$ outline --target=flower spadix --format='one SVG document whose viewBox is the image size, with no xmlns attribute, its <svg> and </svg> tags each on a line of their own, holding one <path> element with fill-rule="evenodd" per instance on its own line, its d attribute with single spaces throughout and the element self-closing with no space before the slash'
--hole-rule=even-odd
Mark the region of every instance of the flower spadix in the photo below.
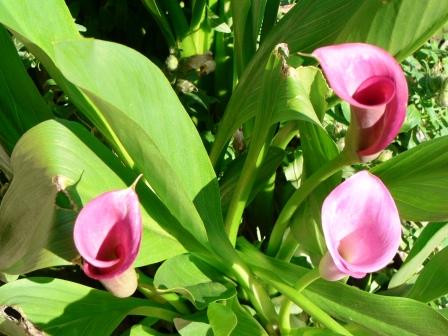
<svg viewBox="0 0 448 336">
<path fill-rule="evenodd" d="M 400 66 L 391 55 L 381 48 L 372 45 L 360 43 L 349 43 L 329 46 L 316 49 L 313 53 L 320 63 L 323 71 L 331 87 L 338 96 L 350 104 L 351 108 L 351 122 L 346 138 L 346 150 L 352 151 L 357 154 L 360 160 L 365 161 L 373 159 L 385 148 L 390 144 L 400 130 L 405 118 L 408 95 L 408 89 L 405 77 Z"/>
<path fill-rule="evenodd" d="M 392 260 L 398 249 L 401 237 L 401 225 L 399 215 L 393 199 L 388 190 L 379 178 L 366 171 L 362 171 L 354 175 L 335 188 L 326 198 L 322 207 L 322 227 L 328 251 L 321 261 L 319 267 L 322 278 L 329 280 L 338 280 L 345 276 L 351 276 L 357 278 L 362 278 L 368 273 L 377 271 L 384 267 Z"/>
<path fill-rule="evenodd" d="M 75 245 L 83 259 L 83 269 L 86 275 L 101 282 L 110 292 L 119 297 L 131 296 L 137 288 L 137 276 L 132 265 L 139 251 L 142 231 L 141 214 L 138 197 L 134 190 L 135 183 L 130 188 L 103 193 L 86 204 L 80 212 L 76 220 L 74 228 L 74 239 Z"/>
</svg>

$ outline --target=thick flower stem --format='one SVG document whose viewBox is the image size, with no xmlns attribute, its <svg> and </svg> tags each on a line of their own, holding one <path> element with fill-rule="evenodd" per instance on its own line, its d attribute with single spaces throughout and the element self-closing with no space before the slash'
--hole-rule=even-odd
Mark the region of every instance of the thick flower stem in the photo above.
<svg viewBox="0 0 448 336">
<path fill-rule="evenodd" d="M 280 213 L 278 218 L 274 225 L 268 245 L 267 250 L 267 254 L 271 256 L 275 256 L 279 249 L 282 242 L 283 235 L 287 227 L 292 216 L 302 203 L 320 183 L 324 181 L 345 166 L 356 162 L 357 161 L 353 154 L 345 151 L 343 151 L 336 157 L 333 160 L 329 161 L 307 179 L 305 181 L 293 194 L 285 205 Z"/>
<path fill-rule="evenodd" d="M 265 155 L 267 145 L 263 144 L 253 144 L 251 146 L 242 171 L 228 209 L 225 221 L 225 229 L 233 246 L 235 245 L 241 218 L 250 195 L 251 190 L 257 174 L 257 172 Z M 261 136 L 260 138 L 265 138 L 265 136 Z"/>
<path fill-rule="evenodd" d="M 270 277 L 263 277 L 263 280 L 268 283 L 300 307 L 315 319 L 321 323 L 329 329 L 337 333 L 344 335 L 353 336 L 352 334 L 330 316 L 327 313 L 317 306 L 294 288 L 283 283 L 279 281 L 275 280 Z"/>
<path fill-rule="evenodd" d="M 251 273 L 244 265 L 233 264 L 232 270 L 239 283 L 243 288 L 248 296 L 253 306 L 260 318 L 264 326 L 270 333 L 274 333 L 278 326 L 278 318 L 271 300 L 265 288 Z"/>
<path fill-rule="evenodd" d="M 290 331 L 291 331 L 290 320 L 291 309 L 294 301 L 285 298 L 281 305 L 279 315 L 279 323 L 281 335 L 289 335 Z M 318 269 L 314 269 L 299 279 L 294 288 L 296 289 L 296 293 L 300 293 L 309 285 L 316 280 L 320 278 L 320 273 L 319 275 Z"/>
</svg>

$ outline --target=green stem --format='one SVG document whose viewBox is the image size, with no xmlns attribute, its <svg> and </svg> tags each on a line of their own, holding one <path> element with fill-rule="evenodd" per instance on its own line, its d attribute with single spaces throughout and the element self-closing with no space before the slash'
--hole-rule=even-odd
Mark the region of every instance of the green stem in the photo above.
<svg viewBox="0 0 448 336">
<path fill-rule="evenodd" d="M 253 143 L 249 150 L 246 160 L 232 198 L 226 215 L 225 224 L 225 229 L 233 246 L 235 245 L 239 227 L 243 213 L 249 198 L 251 190 L 257 174 L 257 171 L 265 155 L 267 145 L 263 144 L 259 145 L 257 143 Z M 265 133 L 257 139 L 266 138 Z"/>
<path fill-rule="evenodd" d="M 297 241 L 290 231 L 289 231 L 280 247 L 280 248 L 276 256 L 277 259 L 286 261 L 290 261 L 294 255 L 299 245 Z"/>
<path fill-rule="evenodd" d="M 180 314 L 185 315 L 192 314 L 189 308 L 181 299 L 176 293 L 160 293 L 157 289 L 153 284 L 153 280 L 137 269 L 138 277 L 138 290 L 147 298 L 163 304 L 167 303 L 177 310 Z"/>
<path fill-rule="evenodd" d="M 241 264 L 232 264 L 232 270 L 238 282 L 243 288 L 248 296 L 263 324 L 267 330 L 272 332 L 277 329 L 278 323 L 278 318 L 271 300 L 264 286 L 260 283 L 257 280 L 245 266 Z"/>
<path fill-rule="evenodd" d="M 270 277 L 264 277 L 263 279 L 272 286 L 276 288 L 280 292 L 287 297 L 294 303 L 300 307 L 315 319 L 324 325 L 329 329 L 337 333 L 344 335 L 353 336 L 352 334 L 330 316 L 327 313 L 317 306 L 294 288 L 283 283 L 273 279 Z"/>
<path fill-rule="evenodd" d="M 135 315 L 153 317 L 167 321 L 172 322 L 173 319 L 179 316 L 179 314 L 173 311 L 166 309 L 158 307 L 152 306 L 139 306 L 129 312 L 129 315 Z"/>
<path fill-rule="evenodd" d="M 290 320 L 291 309 L 293 305 L 293 301 L 285 298 L 281 305 L 279 315 L 279 323 L 281 335 L 289 335 L 291 331 Z M 309 285 L 316 280 L 320 278 L 320 275 L 318 269 L 314 269 L 305 275 L 300 278 L 294 287 L 296 289 L 296 293 L 300 293 Z"/>
<path fill-rule="evenodd" d="M 353 154 L 343 151 L 336 157 L 333 160 L 329 161 L 306 180 L 304 182 L 293 194 L 285 205 L 280 213 L 278 218 L 274 225 L 268 245 L 267 250 L 267 255 L 274 256 L 278 251 L 282 242 L 283 235 L 287 227 L 292 216 L 302 203 L 320 183 L 330 177 L 346 165 L 356 162 Z"/>
<path fill-rule="evenodd" d="M 290 121 L 283 125 L 275 136 L 272 141 L 272 146 L 280 148 L 284 150 L 292 139 L 298 134 L 298 122 L 296 121 Z"/>
</svg>

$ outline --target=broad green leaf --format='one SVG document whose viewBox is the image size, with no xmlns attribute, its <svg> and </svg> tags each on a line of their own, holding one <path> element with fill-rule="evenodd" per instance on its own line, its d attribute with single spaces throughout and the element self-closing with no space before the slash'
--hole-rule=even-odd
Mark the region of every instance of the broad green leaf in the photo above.
<svg viewBox="0 0 448 336">
<path fill-rule="evenodd" d="M 61 335 L 110 336 L 113 331 L 127 315 L 139 315 L 155 317 L 169 321 L 176 317 L 176 314 L 162 305 L 145 299 L 131 298 L 117 298 L 105 291 L 98 290 L 68 281 L 50 278 L 26 278 L 0 286 L 0 304 L 12 307 L 21 313 L 23 317 L 30 321 L 49 335 Z"/>
<path fill-rule="evenodd" d="M 144 56 L 133 50 L 124 46 L 109 42 L 85 39 L 56 43 L 56 53 L 57 65 L 68 79 L 80 88 L 101 110 L 136 164 L 158 196 L 185 229 L 191 232 L 200 243 L 207 244 L 207 238 L 203 221 L 211 234 L 218 232 L 222 222 L 218 186 L 215 175 L 200 138 L 192 122 L 162 72 Z"/>
<path fill-rule="evenodd" d="M 421 144 L 375 167 L 370 171 L 381 178 L 391 193 L 397 205 L 401 218 L 414 221 L 439 221 L 448 219 L 448 182 L 448 136 L 444 136 Z"/>
<path fill-rule="evenodd" d="M 55 198 L 58 190 L 66 190 L 72 199 L 73 206 L 78 208 L 100 194 L 107 191 L 126 188 L 136 176 L 123 167 L 121 163 L 109 150 L 82 127 L 74 123 L 62 124 L 52 119 L 34 127 L 22 137 L 15 148 L 11 158 L 11 164 L 14 174 L 14 178 L 0 206 L 0 261 L 1 269 L 7 272 L 24 273 L 36 268 L 65 264 L 75 256 L 72 243 L 72 220 L 69 213 L 58 213 L 55 218 Z M 165 224 L 175 226 L 175 222 L 157 198 L 146 188 L 138 188 L 143 206 L 143 239 L 137 265 L 144 265 L 164 260 L 184 251 L 179 243 L 159 226 Z"/>
<path fill-rule="evenodd" d="M 434 255 L 424 267 L 411 290 L 407 296 L 413 299 L 424 302 L 428 302 L 448 293 L 448 269 L 446 266 L 448 262 L 448 247 L 446 247 L 435 255 Z"/>
<path fill-rule="evenodd" d="M 213 333 L 211 327 L 208 322 L 207 316 L 205 311 L 202 311 L 189 316 L 183 316 L 179 318 L 174 319 L 174 323 L 177 330 L 181 336 L 213 336 Z"/>
<path fill-rule="evenodd" d="M 241 306 L 236 297 L 229 300 L 209 305 L 207 312 L 207 314 L 215 336 L 238 336 L 243 335 L 264 336 L 268 335 L 261 325 L 258 322 L 248 311 Z"/>
<path fill-rule="evenodd" d="M 17 275 L 35 270 L 58 265 L 71 265 L 71 260 L 77 256 L 77 252 L 74 246 L 73 237 L 73 227 L 76 216 L 76 212 L 66 209 L 60 209 L 56 208 L 54 214 L 53 223 L 50 230 L 47 242 L 43 241 L 41 242 L 46 244 L 41 249 L 36 252 L 37 248 L 33 249 L 28 249 L 23 257 L 18 260 L 11 266 L 7 270 L 9 274 Z"/>
<path fill-rule="evenodd" d="M 399 60 L 402 60 L 416 50 L 443 26 L 448 20 L 448 2 L 444 1 L 431 0 L 427 1 L 411 0 L 401 0 L 379 1 L 368 0 L 363 2 L 359 9 L 351 15 L 349 20 L 344 24 L 344 28 L 338 34 L 335 43 L 339 43 L 347 41 L 361 41 L 377 45 L 387 50 Z M 420 23 L 416 26 L 413 22 Z"/>
<path fill-rule="evenodd" d="M 164 290 L 176 292 L 183 295 L 195 305 L 199 309 L 205 309 L 211 302 L 228 299 L 236 295 L 235 287 L 225 280 L 222 274 L 198 258 L 190 254 L 183 254 L 167 260 L 160 266 L 155 275 L 154 284 L 160 290 Z"/>
<path fill-rule="evenodd" d="M 379 335 L 429 336 L 434 335 L 443 335 L 448 329 L 448 320 L 426 304 L 406 298 L 383 296 L 365 292 L 339 282 L 330 282 L 323 280 L 317 280 L 302 293 L 314 303 L 331 315 L 340 320 L 348 322 L 353 322 Z M 293 286 L 307 271 L 305 268 L 265 256 L 248 243 L 240 240 L 239 245 L 243 253 L 243 258 L 260 278 L 269 277 Z"/>
<path fill-rule="evenodd" d="M 59 70 L 55 66 L 55 62 L 54 43 L 65 40 L 82 39 L 77 29 L 77 27 L 64 1 L 60 0 L 34 1 L 20 0 L 14 1 L 0 1 L 0 23 L 4 24 L 39 60 L 75 106 L 87 117 L 112 145 L 115 149 L 117 154 L 125 161 L 130 161 L 125 149 L 123 147 L 98 110 L 79 89 L 66 80 Z"/>
<path fill-rule="evenodd" d="M 418 237 L 405 262 L 400 268 L 397 273 L 394 274 L 389 283 L 388 287 L 391 288 L 398 287 L 406 282 L 421 269 L 422 266 L 425 261 L 434 250 L 438 246 L 448 237 L 448 223 L 429 223 L 423 230 Z"/>
<path fill-rule="evenodd" d="M 0 55 L 0 140 L 6 150 L 10 153 L 18 140 L 27 130 L 40 122 L 53 117 L 48 107 L 26 71 L 8 32 L 0 25 L 0 44 L 2 48 Z"/>
<path fill-rule="evenodd" d="M 230 306 L 223 303 L 219 303 L 215 302 L 208 305 L 207 311 L 207 315 L 210 322 L 211 327 L 215 336 L 230 336 L 234 330 L 237 324 L 237 318 L 235 314 Z"/>
<path fill-rule="evenodd" d="M 227 141 L 238 127 L 254 116 L 252 105 L 261 86 L 261 79 L 263 66 L 274 46 L 282 42 L 287 43 L 291 52 L 311 52 L 320 46 L 345 42 L 367 42 L 378 45 L 388 50 L 401 61 L 415 50 L 437 31 L 448 19 L 448 2 L 437 0 L 392 0 L 388 1 L 370 0 L 359 1 L 355 0 L 300 0 L 268 34 L 250 63 L 248 64 L 230 101 L 220 127 L 211 155 L 212 161 L 216 162 Z"/>
</svg>

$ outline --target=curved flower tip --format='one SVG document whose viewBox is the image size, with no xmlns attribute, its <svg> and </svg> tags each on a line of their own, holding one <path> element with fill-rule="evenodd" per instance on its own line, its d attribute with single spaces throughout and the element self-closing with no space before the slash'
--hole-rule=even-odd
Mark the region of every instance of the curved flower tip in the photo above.
<svg viewBox="0 0 448 336">
<path fill-rule="evenodd" d="M 133 187 L 127 189 L 107 192 L 97 197 L 86 204 L 77 217 L 74 228 L 74 239 L 75 245 L 84 261 L 83 268 L 86 275 L 102 282 L 104 286 L 117 296 L 122 297 L 132 295 L 137 286 L 137 278 L 132 266 L 139 250 L 142 232 L 141 213 L 138 198 Z"/>
<path fill-rule="evenodd" d="M 351 105 L 352 115 L 350 127 L 346 139 L 346 149 L 357 153 L 361 161 L 368 161 L 374 158 L 391 143 L 399 131 L 405 119 L 408 96 L 408 89 L 405 77 L 400 66 L 391 55 L 381 48 L 372 45 L 360 43 L 349 43 L 318 48 L 312 54 L 318 59 L 330 85 L 337 95 Z"/>
<path fill-rule="evenodd" d="M 362 171 L 354 175 L 335 188 L 326 198 L 322 207 L 322 225 L 328 252 L 321 261 L 319 267 L 322 278 L 329 280 L 338 280 L 347 275 L 357 278 L 362 278 L 368 273 L 377 271 L 386 266 L 394 257 L 399 247 L 401 236 L 401 225 L 398 211 L 393 199 L 388 190 L 379 178 L 366 171 Z"/>
</svg>

